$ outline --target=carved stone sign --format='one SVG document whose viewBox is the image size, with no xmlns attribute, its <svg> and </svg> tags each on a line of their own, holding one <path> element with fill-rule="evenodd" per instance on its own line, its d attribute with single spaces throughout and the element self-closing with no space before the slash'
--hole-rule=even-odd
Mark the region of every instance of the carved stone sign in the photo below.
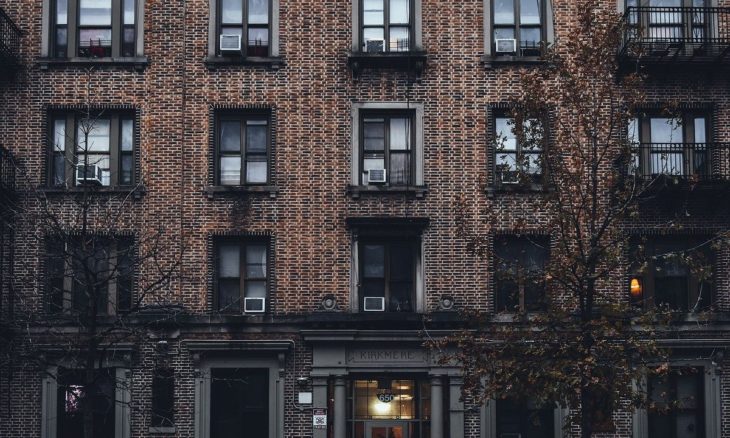
<svg viewBox="0 0 730 438">
<path fill-rule="evenodd" d="M 366 349 L 354 349 L 349 351 L 348 356 L 348 364 L 425 364 L 426 360 L 426 352 L 422 350 L 410 349 L 385 349 L 370 348 Z"/>
</svg>

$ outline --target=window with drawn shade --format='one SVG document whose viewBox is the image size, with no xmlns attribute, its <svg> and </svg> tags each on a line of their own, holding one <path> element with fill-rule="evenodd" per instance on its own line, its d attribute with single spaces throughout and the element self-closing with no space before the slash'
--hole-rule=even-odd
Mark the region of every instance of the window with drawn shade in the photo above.
<svg viewBox="0 0 730 438">
<path fill-rule="evenodd" d="M 219 0 L 218 41 L 225 38 L 234 37 L 240 38 L 242 51 L 238 52 L 225 51 L 221 52 L 221 48 L 218 44 L 218 53 L 222 55 L 243 55 L 255 57 L 265 57 L 269 55 L 271 29 L 270 24 L 270 0 Z"/>
<path fill-rule="evenodd" d="M 493 0 L 493 35 L 495 47 L 495 55 L 540 56 L 540 44 L 545 40 L 544 29 L 544 14 L 543 10 L 545 0 Z M 515 41 L 514 47 L 511 43 L 511 39 Z"/>
<path fill-rule="evenodd" d="M 244 311 L 244 305 L 247 298 L 254 298 L 267 299 L 268 279 L 267 259 L 268 251 L 266 242 L 249 242 L 223 241 L 217 245 L 217 310 L 224 313 L 240 313 Z M 265 306 L 260 310 L 265 310 Z"/>
<path fill-rule="evenodd" d="M 49 152 L 49 184 L 53 186 L 64 186 L 69 187 L 82 185 L 101 186 L 131 186 L 135 184 L 135 120 L 133 114 L 123 112 L 103 111 L 90 117 L 78 112 L 71 111 L 51 114 L 51 125 Z"/>
<path fill-rule="evenodd" d="M 268 183 L 269 155 L 270 143 L 269 118 L 265 115 L 245 115 L 223 114 L 218 117 L 217 165 L 218 171 L 217 184 L 227 186 L 235 186 L 263 184 Z"/>
<path fill-rule="evenodd" d="M 374 113 L 364 112 L 360 122 L 361 126 L 361 185 L 386 183 L 392 186 L 405 186 L 413 184 L 414 171 L 413 148 L 414 141 L 413 124 L 413 117 L 411 112 L 394 112 Z M 374 172 L 382 175 L 384 170 L 384 179 L 376 179 L 369 173 Z"/>
<path fill-rule="evenodd" d="M 363 52 L 406 52 L 412 49 L 412 0 L 361 0 L 361 39 Z"/>
<path fill-rule="evenodd" d="M 137 0 L 53 0 L 53 29 L 51 33 L 53 56 L 60 58 L 83 57 L 92 58 L 115 57 L 135 57 Z M 69 13 L 76 10 L 76 14 Z"/>
</svg>

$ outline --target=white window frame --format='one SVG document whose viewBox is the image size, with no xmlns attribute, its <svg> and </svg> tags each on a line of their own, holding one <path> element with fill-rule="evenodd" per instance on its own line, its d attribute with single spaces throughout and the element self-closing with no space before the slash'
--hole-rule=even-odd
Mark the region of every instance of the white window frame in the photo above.
<svg viewBox="0 0 730 438">
<path fill-rule="evenodd" d="M 128 365 L 120 361 L 109 360 L 105 362 L 103 368 L 115 368 L 117 384 L 115 390 L 115 433 L 114 438 L 131 438 L 131 410 L 130 405 L 131 401 L 132 373 Z M 48 367 L 42 381 L 41 438 L 56 438 L 58 430 L 57 415 L 58 401 L 58 384 L 57 380 L 58 366 Z M 70 365 L 65 368 L 74 369 L 79 367 Z"/>
<path fill-rule="evenodd" d="M 711 360 L 688 360 L 674 359 L 670 361 L 670 366 L 675 367 L 690 367 L 703 368 L 704 378 L 705 438 L 721 438 L 722 403 L 721 394 L 721 376 L 718 364 Z M 633 415 L 633 438 L 650 438 L 648 427 L 648 414 L 646 409 L 636 409 Z M 646 391 L 647 383 L 645 379 L 641 382 L 641 389 Z"/>
</svg>

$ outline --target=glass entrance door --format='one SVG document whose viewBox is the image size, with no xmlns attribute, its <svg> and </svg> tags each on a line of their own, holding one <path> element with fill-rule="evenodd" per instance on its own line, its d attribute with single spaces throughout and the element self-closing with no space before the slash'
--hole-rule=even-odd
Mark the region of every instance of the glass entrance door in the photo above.
<svg viewBox="0 0 730 438">
<path fill-rule="evenodd" d="M 375 422 L 370 422 L 366 423 L 366 438 L 408 438 L 408 424 L 401 422 L 384 422 L 379 421 Z"/>
</svg>

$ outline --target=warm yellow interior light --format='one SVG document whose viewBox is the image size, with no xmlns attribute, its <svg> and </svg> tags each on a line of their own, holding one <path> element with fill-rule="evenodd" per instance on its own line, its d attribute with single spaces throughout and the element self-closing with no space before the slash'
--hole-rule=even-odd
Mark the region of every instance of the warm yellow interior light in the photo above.
<svg viewBox="0 0 730 438">
<path fill-rule="evenodd" d="M 642 295 L 642 287 L 641 282 L 639 278 L 633 278 L 631 279 L 630 288 L 630 292 L 632 297 L 636 298 L 640 298 Z"/>
</svg>

